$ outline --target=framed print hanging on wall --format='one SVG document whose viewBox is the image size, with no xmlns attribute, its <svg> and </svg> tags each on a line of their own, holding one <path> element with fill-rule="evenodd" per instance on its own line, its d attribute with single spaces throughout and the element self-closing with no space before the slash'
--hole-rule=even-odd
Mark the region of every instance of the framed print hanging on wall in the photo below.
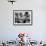
<svg viewBox="0 0 46 46">
<path fill-rule="evenodd" d="M 13 24 L 16 25 L 32 25 L 32 10 L 13 10 Z"/>
</svg>

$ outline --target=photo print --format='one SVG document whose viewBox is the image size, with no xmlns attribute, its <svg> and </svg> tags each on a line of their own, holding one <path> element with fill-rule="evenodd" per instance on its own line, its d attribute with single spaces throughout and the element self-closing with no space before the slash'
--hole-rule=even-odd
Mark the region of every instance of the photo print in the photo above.
<svg viewBox="0 0 46 46">
<path fill-rule="evenodd" d="M 24 24 L 28 25 L 28 24 L 32 25 L 32 10 L 13 10 L 13 24 L 16 25 L 26 25 Z"/>
</svg>

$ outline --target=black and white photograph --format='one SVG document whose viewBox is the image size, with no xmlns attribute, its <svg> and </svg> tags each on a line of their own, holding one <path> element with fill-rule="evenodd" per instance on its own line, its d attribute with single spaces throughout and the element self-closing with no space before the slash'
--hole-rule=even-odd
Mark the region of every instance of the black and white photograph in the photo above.
<svg viewBox="0 0 46 46">
<path fill-rule="evenodd" d="M 22 25 L 23 23 L 23 25 L 28 24 L 32 24 L 32 10 L 13 10 L 13 24 L 18 24 Z"/>
</svg>

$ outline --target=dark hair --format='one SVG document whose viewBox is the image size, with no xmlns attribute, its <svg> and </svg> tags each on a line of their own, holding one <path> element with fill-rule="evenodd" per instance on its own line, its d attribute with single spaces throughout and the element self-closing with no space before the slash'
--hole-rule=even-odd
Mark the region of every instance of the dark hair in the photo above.
<svg viewBox="0 0 46 46">
<path fill-rule="evenodd" d="M 18 13 L 14 13 L 16 14 L 14 15 L 18 17 Z"/>
<path fill-rule="evenodd" d="M 24 16 L 29 17 L 29 13 L 27 12 L 25 12 Z"/>
<path fill-rule="evenodd" d="M 25 12 L 25 14 L 28 14 L 28 12 Z"/>
</svg>

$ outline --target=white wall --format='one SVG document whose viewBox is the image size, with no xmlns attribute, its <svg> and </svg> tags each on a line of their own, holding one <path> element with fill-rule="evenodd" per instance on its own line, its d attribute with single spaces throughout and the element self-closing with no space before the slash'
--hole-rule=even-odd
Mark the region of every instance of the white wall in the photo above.
<svg viewBox="0 0 46 46">
<path fill-rule="evenodd" d="M 15 4 L 14 2 L 14 5 L 13 5 L 6 0 L 0 0 L 0 40 L 9 40 L 13 39 L 13 40 L 18 36 L 16 35 L 20 32 L 26 32 L 31 34 L 31 38 L 34 40 L 41 41 L 39 40 L 44 40 L 42 41 L 46 40 L 46 0 L 17 0 Z M 23 9 L 22 10 L 26 9 L 31 10 L 29 9 L 33 10 L 33 25 L 31 26 L 14 26 L 13 23 L 13 9 L 16 10 L 21 9 L 19 10 Z"/>
</svg>

